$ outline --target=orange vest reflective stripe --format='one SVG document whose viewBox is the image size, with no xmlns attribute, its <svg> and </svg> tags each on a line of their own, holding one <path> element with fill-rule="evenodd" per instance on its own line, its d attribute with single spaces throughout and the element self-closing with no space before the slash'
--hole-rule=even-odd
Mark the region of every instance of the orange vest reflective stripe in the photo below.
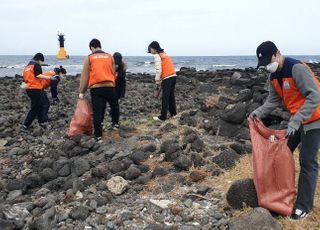
<svg viewBox="0 0 320 230">
<path fill-rule="evenodd" d="M 289 73 L 291 72 L 291 75 L 284 76 L 280 77 L 282 78 L 282 85 L 280 85 L 281 81 L 279 82 L 278 78 L 271 75 L 271 82 L 279 96 L 280 96 L 284 104 L 290 113 L 292 115 L 296 114 L 299 110 L 304 104 L 306 100 L 304 96 L 297 87 L 292 75 L 292 69 L 293 65 L 290 67 L 291 71 L 288 72 Z M 311 117 L 307 120 L 303 122 L 303 124 L 307 124 L 320 119 L 320 105 L 313 113 Z M 312 73 L 315 82 L 318 86 L 320 91 L 320 83 L 319 81 L 314 75 L 310 68 L 308 67 Z"/>
<path fill-rule="evenodd" d="M 34 64 L 29 64 L 31 65 L 28 65 L 24 68 L 23 75 L 24 82 L 27 84 L 27 89 L 43 89 L 43 86 L 42 79 L 40 79 L 35 76 L 34 69 Z"/>
<path fill-rule="evenodd" d="M 89 82 L 88 84 L 89 88 L 93 85 L 104 82 L 110 82 L 115 83 L 115 79 L 116 79 L 115 73 L 113 67 L 112 55 L 107 53 L 102 52 L 99 52 L 89 55 L 90 70 L 89 77 Z"/>
<path fill-rule="evenodd" d="M 43 90 L 44 89 L 48 88 L 51 84 L 51 80 L 47 79 L 42 79 L 43 86 Z M 56 73 L 52 70 L 50 71 L 46 71 L 43 73 L 45 76 L 49 76 L 51 77 L 56 75 Z"/>
<path fill-rule="evenodd" d="M 176 74 L 176 73 L 173 62 L 172 61 L 170 57 L 165 53 L 163 52 L 159 54 L 159 55 L 161 59 L 162 72 L 160 76 L 161 78 L 162 79 L 172 75 Z"/>
</svg>

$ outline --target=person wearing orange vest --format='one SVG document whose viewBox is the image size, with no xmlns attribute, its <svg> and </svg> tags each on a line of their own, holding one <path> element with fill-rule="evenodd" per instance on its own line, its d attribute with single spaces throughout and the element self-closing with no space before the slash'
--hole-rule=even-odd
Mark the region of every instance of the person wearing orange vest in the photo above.
<svg viewBox="0 0 320 230">
<path fill-rule="evenodd" d="M 175 95 L 176 73 L 175 68 L 170 56 L 168 56 L 160 46 L 160 44 L 156 41 L 154 41 L 149 44 L 148 49 L 149 53 L 153 54 L 155 62 L 156 73 L 155 80 L 156 86 L 161 84 L 162 90 L 162 102 L 161 115 L 153 118 L 154 120 L 159 121 L 165 121 L 167 118 L 167 111 L 169 110 L 171 117 L 175 116 L 177 114 L 176 107 Z"/>
<path fill-rule="evenodd" d="M 89 44 L 89 47 L 92 53 L 85 59 L 81 76 L 80 83 L 80 89 L 79 99 L 83 99 L 87 88 L 90 88 L 91 99 L 93 111 L 93 116 L 95 135 L 97 140 L 100 141 L 102 138 L 102 130 L 106 106 L 107 101 L 111 108 L 112 127 L 115 131 L 119 129 L 119 106 L 116 94 L 115 88 L 116 84 L 115 65 L 112 55 L 105 52 L 101 49 L 101 42 L 97 39 L 92 39 Z"/>
<path fill-rule="evenodd" d="M 63 77 L 66 73 L 66 71 L 61 65 L 60 68 L 54 68 L 54 70 L 49 71 L 45 71 L 43 74 L 46 76 L 48 76 L 52 78 L 49 80 L 43 80 L 43 89 L 41 96 L 42 103 L 43 107 L 42 106 L 42 111 L 44 122 L 49 122 L 48 113 L 50 106 L 50 102 L 48 98 L 47 94 L 45 90 L 46 89 L 50 87 L 53 103 L 58 103 L 59 101 L 58 97 L 57 96 L 57 88 L 58 84 L 60 81 L 61 77 Z"/>
<path fill-rule="evenodd" d="M 44 89 L 51 87 L 50 88 L 52 99 L 52 101 L 55 103 L 59 103 L 58 92 L 58 85 L 62 78 L 65 77 L 66 73 L 67 73 L 65 68 L 62 67 L 64 66 L 60 66 L 55 68 L 54 69 L 54 70 L 44 72 L 44 75 L 53 77 L 52 78 L 52 80 L 45 80 L 44 83 Z"/>
<path fill-rule="evenodd" d="M 259 45 L 256 52 L 258 59 L 258 67 L 263 66 L 271 73 L 269 81 L 270 83 L 269 94 L 265 103 L 250 114 L 250 118 L 259 117 L 264 117 L 275 109 L 283 104 L 291 114 L 287 130 L 288 142 L 288 146 L 292 152 L 301 144 L 300 155 L 299 157 L 301 170 L 299 176 L 297 199 L 295 204 L 295 208 L 290 218 L 295 220 L 304 218 L 312 211 L 317 181 L 318 169 L 318 164 L 317 157 L 320 146 L 320 83 L 308 66 L 302 62 L 289 57 L 283 57 L 274 43 L 270 41 L 266 41 Z"/>
<path fill-rule="evenodd" d="M 31 100 L 31 108 L 27 115 L 27 116 L 21 129 L 21 131 L 26 132 L 30 132 L 30 127 L 34 119 L 37 117 L 39 123 L 41 127 L 46 128 L 45 122 L 42 114 L 42 110 L 43 104 L 41 99 L 41 95 L 43 90 L 43 80 L 49 80 L 52 78 L 49 76 L 45 76 L 42 72 L 41 64 L 44 62 L 44 57 L 42 53 L 37 53 L 24 69 L 23 74 L 23 79 L 25 84 L 26 90 L 28 96 Z"/>
</svg>

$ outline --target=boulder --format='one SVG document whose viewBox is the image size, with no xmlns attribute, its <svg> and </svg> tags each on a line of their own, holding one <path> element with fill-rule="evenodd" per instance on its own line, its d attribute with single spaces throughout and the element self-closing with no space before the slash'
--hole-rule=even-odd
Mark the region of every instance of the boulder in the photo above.
<svg viewBox="0 0 320 230">
<path fill-rule="evenodd" d="M 259 207 L 254 209 L 250 212 L 246 214 L 231 219 L 229 223 L 229 229 L 232 230 L 244 229 L 248 230 L 265 229 L 279 230 L 282 229 L 281 225 L 273 218 L 269 211 L 263 208 Z"/>
<path fill-rule="evenodd" d="M 179 155 L 180 145 L 174 140 L 166 140 L 161 144 L 160 151 L 163 153 L 165 153 L 165 159 L 168 161 L 172 161 L 176 159 Z"/>
<path fill-rule="evenodd" d="M 243 179 L 235 181 L 230 187 L 227 193 L 226 198 L 230 206 L 235 209 L 242 209 L 245 205 L 251 207 L 258 207 L 258 200 L 254 184 L 252 179 L 246 178 L 248 179 Z"/>
<path fill-rule="evenodd" d="M 50 207 L 52 208 L 47 209 L 44 214 L 38 217 L 36 217 L 30 225 L 30 229 L 38 230 L 47 229 L 53 229 L 56 227 L 57 221 L 56 212 L 55 207 Z"/>
<path fill-rule="evenodd" d="M 45 168 L 45 170 L 44 168 L 40 174 L 43 180 L 46 181 L 50 181 L 56 178 L 57 178 L 57 173 L 51 168 Z"/>
<path fill-rule="evenodd" d="M 152 177 L 160 176 L 164 176 L 168 174 L 169 173 L 167 169 L 163 167 L 159 166 L 155 166 L 157 167 L 154 169 L 152 173 Z"/>
<path fill-rule="evenodd" d="M 71 218 L 74 220 L 80 220 L 84 221 L 89 215 L 89 208 L 84 206 L 78 206 L 76 207 L 75 207 L 70 211 L 69 216 Z"/>
<path fill-rule="evenodd" d="M 92 168 L 91 173 L 92 176 L 95 177 L 101 177 L 106 179 L 110 173 L 109 169 L 105 165 L 102 165 L 98 166 L 94 168 Z"/>
<path fill-rule="evenodd" d="M 251 153 L 252 151 L 252 146 L 250 144 L 242 143 L 234 143 L 230 145 L 230 149 L 231 148 L 234 150 L 240 155 L 248 153 Z"/>
<path fill-rule="evenodd" d="M 192 163 L 192 162 L 187 156 L 183 155 L 179 156 L 174 162 L 174 166 L 179 169 L 182 170 L 187 170 L 191 167 Z"/>
<path fill-rule="evenodd" d="M 144 161 L 150 156 L 150 153 L 145 151 L 138 150 L 138 151 L 133 152 L 131 158 L 135 164 L 140 165 L 138 164 L 142 164 L 140 163 Z"/>
<path fill-rule="evenodd" d="M 243 89 L 242 91 L 241 89 L 236 99 L 238 101 L 243 102 L 251 100 L 252 96 L 253 95 L 252 90 L 248 89 Z"/>
<path fill-rule="evenodd" d="M 245 120 L 246 116 L 246 108 L 245 104 L 241 103 L 237 103 L 233 108 L 225 110 L 220 116 L 224 121 L 235 124 L 240 124 Z"/>
<path fill-rule="evenodd" d="M 21 190 L 25 190 L 27 185 L 24 180 L 20 179 L 12 179 L 14 180 L 9 180 L 6 186 L 6 190 L 8 191 Z"/>
<path fill-rule="evenodd" d="M 231 84 L 234 85 L 240 85 L 238 86 L 246 85 L 250 83 L 250 79 L 248 78 L 244 78 L 241 73 L 237 72 L 234 72 L 231 78 Z"/>
<path fill-rule="evenodd" d="M 239 126 L 238 125 L 227 122 L 221 119 L 219 119 L 219 120 L 215 122 L 213 126 L 213 130 L 216 135 L 218 135 L 226 137 L 234 137 L 238 130 L 239 130 Z"/>
<path fill-rule="evenodd" d="M 125 173 L 125 177 L 127 180 L 131 180 L 135 179 L 141 175 L 141 173 L 140 169 L 134 166 L 130 166 L 126 171 Z"/>
<path fill-rule="evenodd" d="M 125 170 L 125 166 L 124 163 L 118 160 L 113 160 L 115 161 L 111 161 L 108 166 L 109 166 L 110 171 L 115 174 L 121 172 Z"/>
<path fill-rule="evenodd" d="M 240 157 L 234 150 L 230 149 L 227 149 L 223 151 L 218 155 L 214 157 L 213 158 L 213 162 L 220 166 L 220 167 L 224 169 L 228 169 L 235 166 L 236 162 L 240 159 Z"/>
<path fill-rule="evenodd" d="M 88 161 L 84 159 L 78 158 L 74 160 L 72 169 L 74 173 L 78 176 L 80 176 L 86 172 L 90 170 L 90 166 Z"/>
<path fill-rule="evenodd" d="M 119 195 L 123 193 L 128 187 L 129 183 L 123 178 L 119 176 L 114 176 L 116 177 L 113 177 L 107 181 L 107 186 L 108 190 L 114 194 Z"/>
<path fill-rule="evenodd" d="M 40 186 L 43 185 L 44 181 L 39 174 L 37 174 L 33 173 L 33 174 L 27 176 L 25 180 L 27 187 L 28 188 L 35 188 Z"/>
</svg>

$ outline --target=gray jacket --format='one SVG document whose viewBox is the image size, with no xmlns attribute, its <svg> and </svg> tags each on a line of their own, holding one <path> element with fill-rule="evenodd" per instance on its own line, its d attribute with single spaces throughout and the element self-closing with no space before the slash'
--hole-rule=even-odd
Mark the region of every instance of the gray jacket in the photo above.
<svg viewBox="0 0 320 230">
<path fill-rule="evenodd" d="M 309 119 L 316 109 L 320 104 L 320 90 L 313 77 L 313 74 L 310 69 L 300 62 L 294 59 L 290 58 L 285 58 L 283 69 L 292 73 L 292 76 L 295 82 L 297 87 L 300 91 L 306 98 L 305 102 L 296 114 L 291 117 L 288 125 L 298 130 L 303 123 L 303 122 Z M 276 91 L 269 78 L 269 94 L 265 102 L 262 106 L 255 110 L 256 115 L 259 117 L 264 117 L 270 113 L 276 108 L 282 105 L 282 100 Z M 320 119 L 313 122 L 302 126 L 305 132 L 314 129 L 320 129 Z"/>
</svg>

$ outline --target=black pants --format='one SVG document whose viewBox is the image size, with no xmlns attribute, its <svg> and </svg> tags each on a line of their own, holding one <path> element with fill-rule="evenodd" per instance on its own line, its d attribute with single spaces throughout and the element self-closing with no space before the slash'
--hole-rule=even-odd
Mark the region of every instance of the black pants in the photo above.
<svg viewBox="0 0 320 230">
<path fill-rule="evenodd" d="M 117 80 L 116 87 L 116 91 L 117 99 L 124 98 L 125 96 L 126 83 L 126 79 L 124 78 L 118 78 Z"/>
<path fill-rule="evenodd" d="M 50 107 L 50 103 L 46 92 L 43 90 L 41 93 L 42 110 L 42 114 L 43 120 L 44 122 L 48 122 L 48 112 Z"/>
<path fill-rule="evenodd" d="M 119 123 L 119 106 L 118 101 L 116 97 L 116 92 L 114 87 L 103 87 L 99 88 L 92 88 L 91 91 L 91 96 L 93 112 L 94 127 L 95 131 L 95 136 L 97 137 L 101 137 L 102 135 L 102 127 L 105 113 L 106 105 L 107 101 L 109 104 L 111 109 L 111 113 L 112 123 L 114 125 Z"/>
<path fill-rule="evenodd" d="M 58 76 L 56 76 L 57 80 L 51 81 L 50 89 L 52 98 L 57 98 L 58 94 L 58 85 L 60 81 L 60 77 Z"/>
<path fill-rule="evenodd" d="M 316 129 L 308 131 L 305 134 L 301 127 L 298 132 L 293 136 L 289 138 L 288 142 L 288 146 L 292 152 L 294 151 L 301 141 L 301 147 L 300 152 L 299 159 L 301 170 L 300 170 L 298 186 L 298 191 L 296 203 L 295 207 L 303 211 L 310 212 L 313 208 L 314 198 L 317 181 L 318 171 L 318 164 L 317 157 L 320 146 L 320 129 Z"/>
<path fill-rule="evenodd" d="M 162 87 L 162 104 L 161 115 L 158 117 L 162 120 L 166 120 L 167 118 L 167 114 L 168 108 L 171 115 L 174 116 L 177 114 L 176 110 L 175 93 L 174 95 L 176 81 L 176 77 L 170 77 L 170 78 L 163 80 L 161 85 Z"/>
<path fill-rule="evenodd" d="M 31 100 L 31 108 L 27 115 L 27 116 L 24 122 L 24 125 L 28 127 L 32 124 L 33 120 L 37 117 L 38 121 L 40 124 L 44 122 L 43 116 L 42 113 L 43 108 L 42 99 L 42 90 L 34 89 L 27 89 L 27 94 Z"/>
</svg>

